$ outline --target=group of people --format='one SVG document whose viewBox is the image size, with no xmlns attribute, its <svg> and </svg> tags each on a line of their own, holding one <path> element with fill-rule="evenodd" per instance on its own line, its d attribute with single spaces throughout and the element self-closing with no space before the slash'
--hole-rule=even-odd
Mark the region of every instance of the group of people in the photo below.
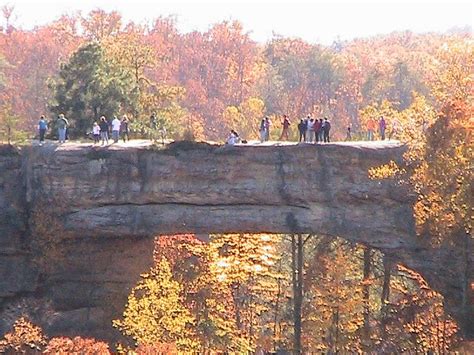
<svg viewBox="0 0 474 355">
<path fill-rule="evenodd" d="M 270 136 L 270 132 L 271 122 L 268 116 L 265 116 L 261 121 L 259 129 L 260 136 L 260 140 L 261 142 L 265 142 L 269 140 Z"/>
<path fill-rule="evenodd" d="M 108 122 L 105 116 L 101 116 L 98 122 L 94 122 L 92 128 L 92 135 L 95 145 L 102 141 L 102 145 L 108 144 L 110 133 L 114 142 L 117 143 L 121 137 L 124 143 L 128 141 L 130 131 L 128 118 L 125 114 L 121 120 L 115 116 L 111 122 Z M 330 136 L 331 124 L 327 117 L 318 119 L 313 118 L 309 114 L 306 118 L 302 118 L 297 126 L 299 134 L 299 142 L 314 143 L 330 143 Z M 366 122 L 367 134 L 367 139 L 373 142 L 375 133 L 378 130 L 381 140 L 385 140 L 387 125 L 385 119 L 382 115 L 378 121 L 370 117 Z M 55 123 L 58 130 L 58 137 L 59 143 L 64 143 L 67 138 L 67 130 L 70 124 L 64 114 L 60 114 Z M 262 143 L 270 140 L 270 129 L 272 124 L 268 116 L 262 119 L 259 126 L 260 140 Z M 43 145 L 48 125 L 45 116 L 41 116 L 38 124 L 39 134 L 39 144 Z M 279 140 L 289 140 L 289 131 L 291 123 L 287 115 L 283 115 L 282 124 L 282 131 Z M 235 130 L 231 130 L 225 142 L 231 145 L 244 142 Z M 390 131 L 389 138 L 398 132 L 398 122 L 394 120 Z M 156 115 L 152 114 L 150 118 L 150 124 L 152 128 L 157 128 L 157 122 Z M 349 125 L 346 134 L 346 140 L 352 140 L 352 133 Z"/>
<path fill-rule="evenodd" d="M 330 133 L 331 125 L 327 117 L 319 119 L 314 119 L 309 114 L 306 118 L 302 118 L 297 126 L 299 134 L 299 142 L 313 143 L 322 142 L 330 142 Z M 269 140 L 270 134 L 271 121 L 267 116 L 261 120 L 259 129 L 260 135 L 260 141 L 264 142 Z M 287 115 L 284 115 L 281 123 L 282 127 L 282 132 L 279 139 L 281 141 L 289 139 L 289 131 L 291 123 Z"/>
<path fill-rule="evenodd" d="M 64 143 L 67 138 L 67 130 L 69 123 L 64 114 L 59 114 L 56 121 L 56 125 L 58 132 L 58 137 L 59 143 Z M 39 137 L 39 145 L 42 146 L 45 140 L 45 136 L 48 129 L 48 123 L 44 115 L 41 115 L 40 119 L 38 123 Z"/>
<path fill-rule="evenodd" d="M 298 125 L 299 137 L 299 142 L 313 143 L 324 142 L 330 143 L 330 134 L 331 124 L 326 116 L 323 121 L 322 117 L 318 120 L 311 117 L 309 114 L 305 119 L 301 119 Z"/>
<path fill-rule="evenodd" d="M 128 141 L 130 132 L 129 121 L 126 115 L 124 115 L 121 121 L 115 115 L 113 120 L 109 123 L 105 116 L 101 116 L 98 122 L 94 122 L 92 128 L 92 136 L 95 144 L 98 144 L 102 139 L 102 145 L 108 144 L 109 138 L 109 132 L 116 144 L 121 136 L 124 142 Z M 65 143 L 67 137 L 67 133 L 69 125 L 69 122 L 64 114 L 59 114 L 55 123 L 57 130 L 59 143 Z M 38 123 L 39 137 L 39 145 L 42 146 L 45 140 L 45 136 L 48 129 L 48 123 L 44 115 L 42 115 Z"/>
<path fill-rule="evenodd" d="M 118 143 L 120 136 L 125 144 L 129 139 L 129 121 L 126 115 L 124 115 L 121 121 L 115 115 L 113 120 L 109 123 L 105 116 L 101 116 L 99 122 L 94 122 L 92 129 L 92 133 L 95 145 L 102 141 L 102 145 L 108 144 L 109 138 L 109 133 L 111 132 L 114 143 Z"/>
<path fill-rule="evenodd" d="M 299 142 L 312 143 L 330 143 L 330 138 L 331 124 L 327 117 L 318 119 L 312 118 L 310 114 L 306 118 L 301 119 L 297 126 L 299 134 Z M 386 139 L 387 123 L 384 117 L 380 116 L 378 120 L 370 117 L 366 122 L 367 136 L 367 140 L 372 141 L 375 139 L 375 133 L 378 131 L 381 141 Z M 270 130 L 272 123 L 269 117 L 264 117 L 261 121 L 259 126 L 260 142 L 267 142 L 270 138 Z M 279 141 L 289 140 L 289 131 L 291 123 L 287 115 L 283 115 L 283 118 L 281 122 L 282 130 Z M 231 130 L 227 138 L 226 143 L 232 145 L 238 143 L 243 142 L 235 130 Z M 390 139 L 398 134 L 399 124 L 397 120 L 393 119 L 391 123 L 391 128 L 388 135 L 388 139 Z M 352 140 L 352 134 L 351 127 L 348 125 L 346 133 L 346 141 Z"/>
<path fill-rule="evenodd" d="M 370 142 L 374 140 L 374 135 L 376 131 L 378 125 L 378 129 L 380 136 L 380 140 L 385 140 L 385 133 L 387 128 L 387 124 L 384 117 L 382 115 L 377 122 L 374 118 L 369 118 L 366 123 L 367 133 L 367 138 Z M 392 129 L 390 132 L 389 139 L 390 139 L 392 135 L 396 133 L 398 129 L 398 123 L 395 119 L 392 123 Z"/>
<path fill-rule="evenodd" d="M 299 142 L 313 143 L 322 142 L 330 142 L 330 133 L 331 125 L 327 117 L 323 119 L 315 119 L 308 115 L 307 117 L 302 119 L 298 125 L 299 137 Z M 265 116 L 261 121 L 259 126 L 260 142 L 262 143 L 270 140 L 270 130 L 272 123 L 268 116 Z M 289 131 L 291 123 L 287 115 L 284 115 L 281 123 L 282 127 L 282 131 L 279 140 L 282 141 L 289 139 Z M 235 130 L 231 130 L 226 140 L 226 143 L 231 145 L 247 142 L 241 138 Z"/>
</svg>

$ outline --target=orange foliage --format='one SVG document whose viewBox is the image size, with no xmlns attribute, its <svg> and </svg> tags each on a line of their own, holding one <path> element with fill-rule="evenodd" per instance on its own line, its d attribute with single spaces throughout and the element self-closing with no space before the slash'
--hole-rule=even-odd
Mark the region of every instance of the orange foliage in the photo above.
<svg viewBox="0 0 474 355">
<path fill-rule="evenodd" d="M 43 353 L 46 354 L 80 354 L 84 355 L 107 354 L 111 354 L 109 347 L 106 343 L 98 341 L 94 339 L 87 339 L 79 337 L 74 337 L 73 339 L 64 337 L 59 337 L 55 338 L 52 338 L 48 343 Z"/>
<path fill-rule="evenodd" d="M 0 353 L 40 353 L 46 344 L 46 339 L 40 327 L 33 324 L 27 319 L 25 317 L 21 317 L 14 323 L 12 332 L 10 332 L 5 335 L 3 340 L 0 340 Z"/>
</svg>

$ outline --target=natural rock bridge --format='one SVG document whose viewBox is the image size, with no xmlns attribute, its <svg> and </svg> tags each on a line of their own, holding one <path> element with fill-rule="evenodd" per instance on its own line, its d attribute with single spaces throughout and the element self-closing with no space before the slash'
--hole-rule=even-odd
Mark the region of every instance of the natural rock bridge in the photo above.
<svg viewBox="0 0 474 355">
<path fill-rule="evenodd" d="M 120 315 L 129 291 L 138 278 L 152 263 L 153 236 L 160 234 L 189 233 L 265 232 L 274 233 L 315 233 L 337 236 L 381 250 L 396 261 L 422 274 L 434 289 L 444 295 L 448 311 L 459 320 L 466 337 L 473 338 L 472 291 L 466 283 L 466 257 L 453 249 L 429 247 L 415 236 L 412 209 L 414 197 L 406 188 L 390 180 L 377 181 L 368 179 L 368 169 L 392 161 L 401 162 L 404 147 L 397 143 L 368 142 L 357 144 L 214 147 L 207 144 L 175 143 L 161 149 L 146 147 L 124 147 L 92 148 L 82 145 L 31 147 L 18 152 L 8 148 L 0 149 L 0 333 L 4 331 L 23 308 L 51 334 L 80 334 L 111 339 L 111 320 Z"/>
</svg>

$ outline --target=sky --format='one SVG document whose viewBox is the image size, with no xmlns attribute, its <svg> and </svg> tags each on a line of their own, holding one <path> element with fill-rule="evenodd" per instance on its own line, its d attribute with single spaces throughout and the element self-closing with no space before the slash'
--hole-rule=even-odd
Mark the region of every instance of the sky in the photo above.
<svg viewBox="0 0 474 355">
<path fill-rule="evenodd" d="M 194 30 L 205 31 L 213 24 L 225 20 L 239 20 L 253 39 L 260 42 L 268 41 L 275 34 L 291 37 L 298 37 L 312 43 L 330 44 L 335 40 L 349 40 L 354 38 L 365 37 L 397 31 L 410 30 L 414 32 L 443 32 L 455 28 L 473 27 L 474 1 L 456 0 L 442 2 L 425 0 L 373 1 L 339 1 L 297 0 L 293 1 L 269 0 L 210 0 L 206 1 L 158 0 L 84 0 L 77 1 L 61 0 L 38 1 L 28 0 L 0 0 L 1 7 L 6 4 L 15 6 L 13 24 L 28 29 L 51 22 L 64 13 L 70 14 L 79 11 L 86 15 L 91 9 L 100 8 L 109 11 L 116 10 L 120 12 L 125 20 L 132 20 L 138 23 L 151 22 L 155 17 L 172 15 L 176 17 L 178 27 L 181 32 L 189 32 Z"/>
</svg>

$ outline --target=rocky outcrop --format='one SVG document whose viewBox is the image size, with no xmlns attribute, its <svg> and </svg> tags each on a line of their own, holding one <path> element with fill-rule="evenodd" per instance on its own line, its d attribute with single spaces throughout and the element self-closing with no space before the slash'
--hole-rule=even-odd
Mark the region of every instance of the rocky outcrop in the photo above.
<svg viewBox="0 0 474 355">
<path fill-rule="evenodd" d="M 463 296 L 461 281 L 455 276 L 462 264 L 440 268 L 440 261 L 450 260 L 447 251 L 434 250 L 422 244 L 415 235 L 412 213 L 413 197 L 407 188 L 391 180 L 370 180 L 367 169 L 387 163 L 391 160 L 401 162 L 404 147 L 395 143 L 384 143 L 269 146 L 214 146 L 206 144 L 177 143 L 161 148 L 138 148 L 128 147 L 92 148 L 79 145 L 32 147 L 20 153 L 0 155 L 0 174 L 0 245 L 8 245 L 0 254 L 0 291 L 4 312 L 10 311 L 18 298 L 36 298 L 48 305 L 48 318 L 40 321 L 51 333 L 72 334 L 76 333 L 110 339 L 115 335 L 111 333 L 110 321 L 121 314 L 128 293 L 140 274 L 150 266 L 152 259 L 153 239 L 155 235 L 181 233 L 267 232 L 272 233 L 316 233 L 337 236 L 381 250 L 407 266 L 423 274 L 433 287 L 445 295 L 451 311 L 460 319 Z M 472 331 L 472 323 L 464 322 L 465 329 Z"/>
</svg>

